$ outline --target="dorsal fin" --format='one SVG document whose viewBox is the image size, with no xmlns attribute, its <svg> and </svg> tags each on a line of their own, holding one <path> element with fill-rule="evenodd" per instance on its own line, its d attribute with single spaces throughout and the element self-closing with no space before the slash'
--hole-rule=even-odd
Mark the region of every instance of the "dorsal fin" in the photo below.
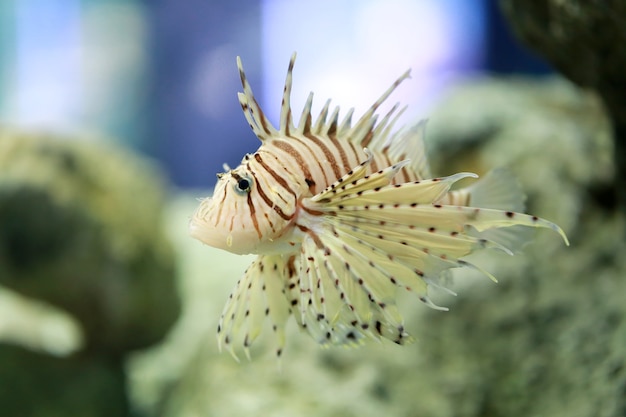
<svg viewBox="0 0 626 417">
<path fill-rule="evenodd" d="M 354 112 L 354 108 L 350 108 L 342 121 L 339 126 L 337 135 L 341 137 L 342 136 L 346 134 L 351 128 L 351 119 Z"/>
<path fill-rule="evenodd" d="M 329 137 L 335 137 L 337 133 L 337 127 L 339 114 L 340 110 L 339 106 L 336 106 L 333 111 L 326 125 L 326 130 L 324 133 Z"/>
<path fill-rule="evenodd" d="M 291 57 L 289 64 L 284 87 L 281 105 L 280 120 L 280 135 L 289 136 L 291 131 L 295 129 L 292 118 L 292 113 L 290 103 L 290 99 L 292 87 L 292 79 L 293 69 L 296 57 L 296 53 L 294 52 Z"/>
<path fill-rule="evenodd" d="M 311 130 L 312 118 L 311 114 L 311 110 L 314 93 L 310 92 L 303 109 L 301 116 L 299 120 L 298 131 L 305 135 L 309 134 Z"/>
<path fill-rule="evenodd" d="M 410 166 L 420 179 L 432 178 L 426 152 L 424 140 L 427 120 L 421 120 L 420 122 L 407 128 L 402 129 L 389 136 L 387 143 L 383 149 L 392 159 L 402 159 L 407 158 L 411 160 Z"/>
<path fill-rule="evenodd" d="M 258 138 L 262 141 L 272 136 L 276 136 L 278 132 L 266 117 L 255 98 L 251 87 L 248 81 L 243 68 L 242 62 L 240 57 L 237 57 L 237 64 L 243 89 L 243 93 L 238 93 L 238 97 L 245 116 L 251 128 Z M 289 67 L 292 67 L 292 64 L 295 57 L 293 57 Z"/>
<path fill-rule="evenodd" d="M 351 119 L 355 109 L 351 108 L 339 124 L 339 107 L 335 107 L 329 119 L 330 99 L 326 101 L 318 117 L 313 121 L 311 113 L 313 93 L 309 94 L 301 115 L 298 126 L 294 126 L 290 99 L 292 88 L 293 72 L 296 56 L 294 51 L 290 60 L 285 81 L 281 106 L 279 129 L 277 130 L 266 117 L 254 96 L 252 89 L 246 77 L 240 57 L 236 58 L 244 93 L 239 93 L 238 97 L 246 118 L 252 130 L 261 141 L 268 139 L 274 136 L 289 136 L 293 133 L 304 135 L 313 134 L 324 135 L 352 141 L 360 146 L 378 150 L 383 152 L 398 153 L 398 148 L 406 146 L 403 140 L 399 133 L 391 134 L 391 130 L 404 108 L 397 112 L 397 104 L 382 118 L 381 122 L 377 124 L 378 115 L 375 114 L 379 107 L 404 80 L 410 77 L 410 69 L 401 75 L 370 107 L 359 119 L 356 124 L 352 126 Z"/>
<path fill-rule="evenodd" d="M 353 140 L 358 143 L 371 139 L 371 131 L 375 123 L 376 118 L 375 113 L 380 106 L 401 83 L 406 79 L 410 77 L 410 70 L 407 70 L 404 74 L 399 77 L 370 107 L 367 112 L 363 114 L 356 124 L 351 129 L 347 135 Z"/>
<path fill-rule="evenodd" d="M 393 123 L 396 119 L 395 116 L 392 121 L 391 116 L 395 113 L 399 106 L 399 103 L 396 103 L 388 112 L 383 118 L 375 127 L 373 131 L 373 140 L 367 143 L 362 142 L 362 146 L 366 146 L 376 150 L 384 151 L 384 145 L 391 127 L 393 127 Z"/>
<path fill-rule="evenodd" d="M 313 132 L 314 133 L 319 134 L 323 132 L 323 128 L 326 123 L 326 120 L 331 100 L 329 98 L 325 103 L 318 117 L 312 130 Z"/>
<path fill-rule="evenodd" d="M 384 127 L 380 135 L 380 140 L 381 148 L 382 152 L 387 152 L 393 141 L 395 134 L 391 134 L 392 131 L 397 121 L 400 117 L 406 110 L 409 107 L 405 105 L 405 106 L 400 109 L 394 116 Z"/>
</svg>

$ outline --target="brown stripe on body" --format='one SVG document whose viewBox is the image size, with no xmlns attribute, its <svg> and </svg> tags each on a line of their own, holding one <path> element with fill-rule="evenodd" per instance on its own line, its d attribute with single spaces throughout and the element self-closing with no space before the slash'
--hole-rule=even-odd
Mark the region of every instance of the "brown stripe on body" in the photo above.
<svg viewBox="0 0 626 417">
<path fill-rule="evenodd" d="M 287 175 L 287 179 L 281 177 L 287 184 L 291 184 L 290 178 L 298 178 L 300 174 L 297 174 L 292 168 L 296 164 L 285 164 L 284 157 L 281 161 L 281 156 L 279 153 L 266 150 L 257 152 L 260 154 L 264 152 L 264 156 L 268 156 L 272 158 L 282 169 Z M 280 198 L 287 203 L 287 200 L 279 193 Z M 264 161 L 264 162 L 269 168 L 269 164 Z M 274 172 L 280 176 L 280 173 L 273 171 Z M 295 191 L 291 194 L 295 196 Z M 295 168 L 300 168 L 299 166 Z M 268 169 L 272 169 L 271 167 Z"/>
<path fill-rule="evenodd" d="M 334 155 L 326 145 L 323 141 L 314 135 L 307 135 L 306 137 L 316 144 L 323 152 L 326 159 L 330 164 L 336 179 L 341 178 L 342 174 L 339 169 L 336 159 Z"/>
<path fill-rule="evenodd" d="M 223 204 L 226 198 L 227 193 L 227 189 L 228 188 L 224 187 L 224 193 L 220 202 L 217 217 L 215 223 L 216 226 L 218 226 L 220 221 L 221 216 L 223 207 L 224 207 L 224 204 Z"/>
<path fill-rule="evenodd" d="M 325 183 L 328 184 L 334 182 L 334 179 L 329 179 L 326 174 L 324 167 L 321 162 L 316 155 L 311 147 L 305 142 L 296 137 L 292 137 L 292 139 L 304 147 L 306 151 L 310 154 L 311 159 L 313 159 L 317 164 L 318 169 L 319 169 L 324 177 Z M 311 177 L 309 179 L 313 180 L 313 184 L 315 183 L 315 179 Z"/>
<path fill-rule="evenodd" d="M 229 231 L 231 232 L 233 231 L 235 216 L 231 216 L 230 219 L 229 227 Z M 237 204 L 236 200 L 234 205 L 235 209 L 235 212 L 237 212 Z"/>
<path fill-rule="evenodd" d="M 265 163 L 259 153 L 255 153 L 254 156 L 255 160 L 275 179 L 278 184 L 279 184 L 286 190 L 296 198 L 297 196 L 294 190 L 289 186 L 288 182 Z"/>
<path fill-rule="evenodd" d="M 302 225 L 297 225 L 299 229 L 307 234 L 311 237 L 318 248 L 319 249 L 324 249 L 325 247 L 323 243 L 317 234 L 312 230 Z"/>
<path fill-rule="evenodd" d="M 377 160 L 376 161 L 377 154 L 374 154 L 372 157 L 370 165 L 370 169 L 372 173 L 376 172 L 379 170 Z"/>
<path fill-rule="evenodd" d="M 353 168 L 353 166 L 348 159 L 344 147 L 345 141 L 342 143 L 337 140 L 334 136 L 329 136 L 330 141 L 338 152 L 342 162 L 344 172 L 348 172 L 349 170 Z"/>
<path fill-rule="evenodd" d="M 324 212 L 319 210 L 314 210 L 308 207 L 304 206 L 300 206 L 302 209 L 303 210 L 312 215 L 320 216 L 324 214 Z"/>
<path fill-rule="evenodd" d="M 271 229 L 272 233 L 276 233 L 276 229 L 273 222 L 272 223 L 270 216 L 267 214 L 269 213 L 264 213 L 264 217 L 265 219 L 268 223 Z"/>
<path fill-rule="evenodd" d="M 294 147 L 287 143 L 283 141 L 273 141 L 272 144 L 278 148 L 292 157 L 295 161 L 298 166 L 302 170 L 306 180 L 310 180 L 309 190 L 313 193 L 315 189 L 315 183 L 312 176 L 310 171 L 309 166 L 302 156 Z M 282 185 L 284 183 L 278 182 Z M 281 178 L 283 182 L 285 180 Z M 293 191 L 291 191 L 294 195 Z M 287 189 L 291 190 L 290 188 Z"/>
<path fill-rule="evenodd" d="M 256 214 L 256 210 L 253 202 L 251 193 L 248 193 L 247 198 L 247 203 L 250 210 L 250 213 L 253 224 L 259 238 L 260 239 L 262 239 L 262 234 L 259 227 L 258 220 Z"/>
<path fill-rule="evenodd" d="M 355 166 L 362 162 L 360 154 L 354 144 L 351 140 L 346 141 L 346 142 L 349 146 L 353 154 L 354 158 L 354 160 L 357 162 L 353 165 Z"/>
<path fill-rule="evenodd" d="M 255 182 L 256 186 L 253 190 L 256 190 L 263 201 L 271 208 L 278 213 L 280 217 L 281 217 L 285 220 L 290 220 L 293 216 L 293 214 L 289 215 L 285 214 L 280 207 L 275 204 L 271 200 L 267 195 L 263 189 L 261 184 L 258 180 L 257 176 L 251 168 L 249 164 L 247 164 L 248 171 L 250 172 Z"/>
<path fill-rule="evenodd" d="M 370 128 L 370 129 L 363 138 L 360 142 L 360 145 L 363 147 L 367 147 L 370 143 L 374 136 L 373 129 L 374 128 Z"/>
<path fill-rule="evenodd" d="M 470 206 L 471 200 L 471 194 L 464 190 L 457 190 L 449 192 L 441 198 L 438 202 L 442 204 L 448 205 L 465 206 Z"/>
</svg>

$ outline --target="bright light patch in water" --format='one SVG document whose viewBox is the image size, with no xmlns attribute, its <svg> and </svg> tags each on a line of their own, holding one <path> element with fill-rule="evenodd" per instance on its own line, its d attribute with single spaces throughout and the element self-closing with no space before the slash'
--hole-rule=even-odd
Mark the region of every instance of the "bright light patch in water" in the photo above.
<svg viewBox="0 0 626 417">
<path fill-rule="evenodd" d="M 262 48 L 264 83 L 262 106 L 272 121 L 277 122 L 287 64 L 292 52 L 297 50 L 298 58 L 294 72 L 294 89 L 292 96 L 293 115 L 298 115 L 310 90 L 315 92 L 313 114 L 317 115 L 326 100 L 332 97 L 334 105 L 341 105 L 345 112 L 350 106 L 354 106 L 358 116 L 400 75 L 408 68 L 412 68 L 412 78 L 393 95 L 388 106 L 397 100 L 411 107 L 410 115 L 403 117 L 427 117 L 423 113 L 445 84 L 465 71 L 476 69 L 480 65 L 484 38 L 483 1 L 468 2 L 464 0 L 396 0 L 342 1 L 322 0 L 314 2 L 286 0 L 265 0 L 262 5 Z"/>
<path fill-rule="evenodd" d="M 80 4 L 79 0 L 54 0 L 44 1 L 23 0 L 15 3 L 16 11 L 16 75 L 15 97 L 16 102 L 11 119 L 21 124 L 50 125 L 65 126 L 73 121 L 79 112 L 82 104 L 80 99 L 82 90 L 81 77 Z"/>
</svg>

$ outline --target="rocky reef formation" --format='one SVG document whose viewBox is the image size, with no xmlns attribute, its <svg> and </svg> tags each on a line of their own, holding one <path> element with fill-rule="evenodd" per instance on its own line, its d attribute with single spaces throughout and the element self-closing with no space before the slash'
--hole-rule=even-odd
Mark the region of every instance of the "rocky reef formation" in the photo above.
<svg viewBox="0 0 626 417">
<path fill-rule="evenodd" d="M 176 290 L 176 277 L 174 252 L 164 232 L 162 218 L 165 198 L 163 177 L 153 164 L 87 138 L 65 138 L 40 132 L 26 132 L 3 128 L 0 132 L 0 285 L 23 297 L 24 303 L 32 300 L 69 315 L 81 333 L 77 343 L 64 352 L 37 345 L 37 337 L 29 338 L 28 334 L 42 329 L 36 315 L 23 324 L 22 337 L 14 331 L 11 345 L 3 343 L 0 331 L 0 404 L 7 415 L 36 416 L 123 416 L 129 413 L 125 388 L 124 358 L 132 350 L 144 348 L 161 340 L 178 316 L 179 302 Z M 0 320 L 6 321 L 13 316 L 7 309 L 0 311 Z M 27 348 L 16 346 L 20 340 L 36 340 Z M 49 353 L 70 353 L 64 357 L 52 357 Z"/>
<path fill-rule="evenodd" d="M 623 234 L 625 218 L 615 209 L 614 188 L 613 140 L 611 125 L 598 98 L 561 80 L 530 81 L 519 78 L 471 84 L 457 90 L 436 115 L 431 125 L 432 141 L 438 148 L 436 166 L 449 170 L 447 150 L 452 149 L 457 164 L 475 164 L 479 173 L 494 163 L 505 166 L 516 174 L 528 195 L 529 210 L 554 219 L 566 229 L 572 243 L 571 247 L 564 247 L 549 236 L 539 236 L 518 258 L 493 258 L 493 271 L 501 280 L 500 285 L 470 290 L 470 296 L 458 295 L 450 314 L 445 317 L 428 312 L 427 324 L 420 332 L 429 341 L 423 345 L 423 353 L 429 357 L 428 372 L 433 374 L 441 393 L 448 392 L 445 413 L 434 409 L 425 414 L 452 416 L 566 415 L 571 416 L 622 416 L 626 410 L 626 308 L 621 300 L 626 292 L 626 263 L 622 255 L 626 249 Z"/>
<path fill-rule="evenodd" d="M 580 86 L 596 90 L 603 102 L 611 119 L 615 142 L 614 160 L 617 172 L 615 178 L 615 192 L 620 200 L 622 209 L 626 209 L 626 164 L 626 82 L 623 69 L 626 62 L 626 50 L 623 46 L 626 41 L 626 26 L 623 21 L 626 14 L 626 0 L 500 0 L 500 4 L 511 25 L 521 40 L 553 64 L 558 71 Z"/>
</svg>

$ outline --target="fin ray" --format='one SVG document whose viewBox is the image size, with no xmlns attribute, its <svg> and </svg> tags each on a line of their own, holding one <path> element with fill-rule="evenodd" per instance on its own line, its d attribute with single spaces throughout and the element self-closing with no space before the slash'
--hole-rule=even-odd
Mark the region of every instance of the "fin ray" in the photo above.
<svg viewBox="0 0 626 417">
<path fill-rule="evenodd" d="M 383 326 L 393 334 L 403 334 L 402 319 L 395 305 L 397 287 L 403 287 L 417 294 L 420 300 L 433 308 L 446 309 L 433 303 L 428 296 L 428 286 L 437 287 L 442 273 L 452 268 L 464 267 L 478 270 L 494 281 L 495 276 L 461 258 L 483 248 L 498 248 L 511 253 L 505 245 L 487 238 L 487 231 L 520 226 L 552 229 L 568 243 L 564 233 L 556 224 L 537 217 L 510 211 L 438 204 L 438 200 L 449 191 L 451 185 L 463 178 L 476 176 L 470 173 L 459 173 L 446 177 L 392 185 L 391 180 L 404 163 L 390 166 L 370 175 L 364 173 L 372 158 L 368 152 L 369 158 L 320 193 L 301 202 L 307 214 L 298 219 L 302 227 L 317 237 L 303 251 L 307 254 L 324 252 L 324 265 L 335 272 L 335 289 L 341 292 L 340 298 L 354 311 L 359 323 L 366 323 L 376 315 Z M 370 303 L 364 302 L 363 295 L 368 297 Z M 378 336 L 385 335 L 380 330 Z"/>
<path fill-rule="evenodd" d="M 237 64 L 244 92 L 238 94 L 239 100 L 246 118 L 257 137 L 262 141 L 271 137 L 276 136 L 278 132 L 267 118 L 262 110 L 255 97 L 244 71 L 242 62 L 240 57 L 237 57 Z"/>
<path fill-rule="evenodd" d="M 223 310 L 218 327 L 217 337 L 220 350 L 223 346 L 238 360 L 235 350 L 239 344 L 249 357 L 248 349 L 259 335 L 265 321 L 265 317 L 269 317 L 276 339 L 276 352 L 280 357 L 285 341 L 285 326 L 290 313 L 286 298 L 283 292 L 284 288 L 283 278 L 284 268 L 283 256 L 277 255 L 258 256 L 237 283 Z"/>
<path fill-rule="evenodd" d="M 279 133 L 284 136 L 289 136 L 292 130 L 296 130 L 293 123 L 292 112 L 290 103 L 293 75 L 293 70 L 297 53 L 294 52 L 291 57 L 289 64 L 284 86 L 283 93 L 280 116 L 280 128 Z"/>
</svg>

